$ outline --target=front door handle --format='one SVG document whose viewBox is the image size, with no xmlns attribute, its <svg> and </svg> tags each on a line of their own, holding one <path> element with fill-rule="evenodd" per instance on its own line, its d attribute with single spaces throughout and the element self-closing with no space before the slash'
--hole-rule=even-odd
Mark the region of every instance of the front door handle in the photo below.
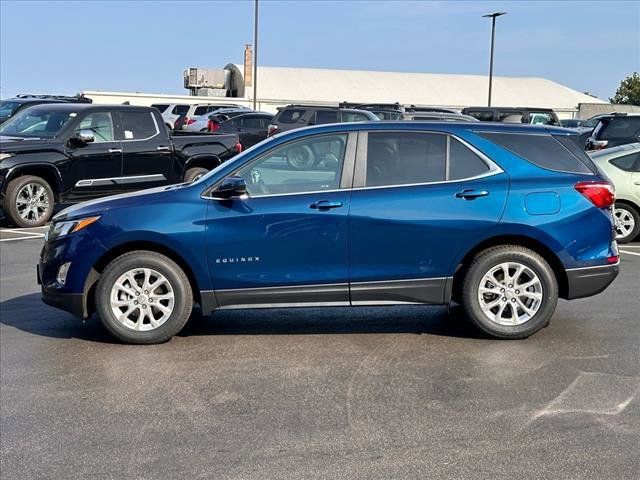
<svg viewBox="0 0 640 480">
<path fill-rule="evenodd" d="M 484 190 L 465 189 L 461 191 L 456 193 L 455 196 L 457 198 L 461 198 L 467 200 L 472 200 L 478 197 L 483 197 L 489 195 L 489 191 Z"/>
<path fill-rule="evenodd" d="M 112 153 L 122 153 L 122 149 L 120 148 L 111 148 L 107 150 L 109 151 L 107 152 Z"/>
<path fill-rule="evenodd" d="M 310 205 L 310 208 L 314 209 L 323 210 L 342 207 L 343 203 L 341 202 L 334 202 L 326 200 L 321 200 Z"/>
</svg>

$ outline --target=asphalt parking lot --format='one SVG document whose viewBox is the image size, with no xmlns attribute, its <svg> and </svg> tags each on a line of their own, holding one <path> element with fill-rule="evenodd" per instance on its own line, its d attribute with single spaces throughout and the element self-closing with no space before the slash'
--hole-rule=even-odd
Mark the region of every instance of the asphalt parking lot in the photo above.
<svg viewBox="0 0 640 480">
<path fill-rule="evenodd" d="M 388 307 L 384 308 L 229 311 L 192 321 L 181 335 L 162 345 L 144 347 L 115 344 L 94 318 L 83 324 L 69 315 L 41 304 L 34 268 L 45 229 L 0 230 L 0 382 L 2 478 L 205 478 L 209 479 L 392 478 L 612 478 L 637 478 L 640 467 L 640 243 L 622 247 L 622 274 L 607 291 L 596 297 L 571 302 L 561 301 L 550 326 L 528 340 L 511 342 L 480 339 L 460 318 L 441 307 Z"/>
</svg>

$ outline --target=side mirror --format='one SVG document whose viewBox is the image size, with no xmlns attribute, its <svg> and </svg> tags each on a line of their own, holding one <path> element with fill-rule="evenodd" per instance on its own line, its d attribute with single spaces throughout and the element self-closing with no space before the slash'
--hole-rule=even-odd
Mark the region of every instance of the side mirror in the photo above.
<svg viewBox="0 0 640 480">
<path fill-rule="evenodd" d="M 223 179 L 221 184 L 212 192 L 212 198 L 222 200 L 228 200 L 237 197 L 241 197 L 247 193 L 247 187 L 244 178 L 237 176 L 231 176 Z"/>
<path fill-rule="evenodd" d="M 75 143 L 82 146 L 95 141 L 95 137 L 93 131 L 88 129 L 82 129 L 77 132 L 75 136 L 70 139 Z"/>
</svg>

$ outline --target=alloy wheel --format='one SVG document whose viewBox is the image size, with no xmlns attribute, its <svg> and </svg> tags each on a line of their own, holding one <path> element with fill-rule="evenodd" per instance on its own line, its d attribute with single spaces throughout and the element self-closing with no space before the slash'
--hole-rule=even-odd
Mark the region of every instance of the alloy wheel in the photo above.
<svg viewBox="0 0 640 480">
<path fill-rule="evenodd" d="M 478 298 L 480 306 L 485 316 L 494 323 L 505 326 L 521 325 L 530 320 L 539 310 L 543 301 L 543 294 L 542 283 L 538 276 L 529 266 L 516 262 L 504 262 L 493 267 L 483 276 L 478 289 Z"/>
<path fill-rule="evenodd" d="M 16 209 L 21 218 L 31 223 L 38 223 L 46 216 L 50 206 L 49 199 L 46 189 L 41 185 L 37 183 L 28 183 L 18 190 L 16 198 Z"/>
<path fill-rule="evenodd" d="M 616 234 L 617 232 L 616 238 L 619 239 L 628 237 L 633 231 L 635 227 L 635 221 L 634 217 L 630 211 L 624 208 L 616 207 L 614 209 L 614 219 Z"/>
<path fill-rule="evenodd" d="M 135 268 L 124 273 L 118 278 L 111 289 L 110 298 L 111 311 L 117 320 L 127 328 L 138 331 L 147 331 L 156 329 L 166 322 L 173 312 L 175 303 L 174 289 L 166 277 L 157 271 L 149 268 Z"/>
</svg>

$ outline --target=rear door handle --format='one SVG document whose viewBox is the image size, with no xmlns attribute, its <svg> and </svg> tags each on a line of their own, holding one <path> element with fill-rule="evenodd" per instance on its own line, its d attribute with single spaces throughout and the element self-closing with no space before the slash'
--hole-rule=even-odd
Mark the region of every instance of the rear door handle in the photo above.
<svg viewBox="0 0 640 480">
<path fill-rule="evenodd" d="M 455 196 L 457 198 L 461 198 L 467 200 L 472 200 L 478 197 L 483 197 L 489 195 L 489 191 L 484 190 L 465 189 L 461 191 L 456 193 Z"/>
<path fill-rule="evenodd" d="M 170 147 L 168 146 L 158 146 L 157 149 L 157 151 L 170 151 Z"/>
<path fill-rule="evenodd" d="M 122 153 L 122 149 L 120 148 L 111 148 L 107 150 L 109 151 L 107 152 L 112 153 Z"/>
<path fill-rule="evenodd" d="M 343 203 L 341 202 L 334 202 L 326 200 L 321 200 L 310 205 L 310 208 L 314 209 L 323 210 L 342 207 Z"/>
</svg>

